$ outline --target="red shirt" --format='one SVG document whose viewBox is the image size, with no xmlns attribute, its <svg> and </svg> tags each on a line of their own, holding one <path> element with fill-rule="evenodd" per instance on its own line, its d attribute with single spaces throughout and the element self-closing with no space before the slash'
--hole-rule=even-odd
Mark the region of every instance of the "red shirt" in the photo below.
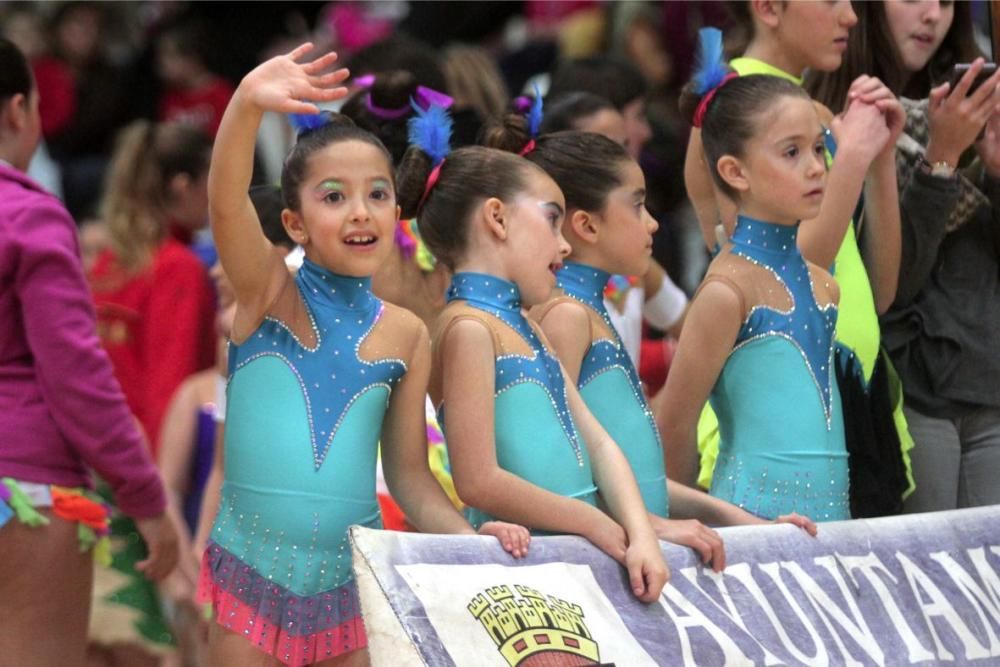
<svg viewBox="0 0 1000 667">
<path fill-rule="evenodd" d="M 71 122 L 77 106 L 75 82 L 70 70 L 61 60 L 46 56 L 33 60 L 32 66 L 39 94 L 39 110 L 43 135 L 49 137 L 56 135 L 67 127 Z"/>
<path fill-rule="evenodd" d="M 206 271 L 192 251 L 168 237 L 159 247 L 149 267 L 137 274 L 128 275 L 118 264 L 112 251 L 106 250 L 100 254 L 89 276 L 97 313 L 98 333 L 113 363 L 115 372 L 131 409 L 145 429 L 155 454 L 157 450 L 162 419 L 173 393 L 187 376 L 213 365 L 215 348 L 214 317 L 214 294 Z"/>
<path fill-rule="evenodd" d="M 159 120 L 163 122 L 174 121 L 183 122 L 199 128 L 214 138 L 218 130 L 225 109 L 234 92 L 233 87 L 223 79 L 214 78 L 205 85 L 191 90 L 174 88 L 167 90 L 161 99 L 159 107 Z"/>
</svg>

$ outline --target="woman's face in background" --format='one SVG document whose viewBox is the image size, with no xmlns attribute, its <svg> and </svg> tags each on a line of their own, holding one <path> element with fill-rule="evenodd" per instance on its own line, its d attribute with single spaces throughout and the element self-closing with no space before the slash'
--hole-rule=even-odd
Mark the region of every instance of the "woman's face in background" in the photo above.
<svg viewBox="0 0 1000 667">
<path fill-rule="evenodd" d="M 883 4 L 890 33 L 907 71 L 912 73 L 921 71 L 937 51 L 951 27 L 954 17 L 954 2 L 941 2 L 937 0 L 888 0 Z"/>
</svg>

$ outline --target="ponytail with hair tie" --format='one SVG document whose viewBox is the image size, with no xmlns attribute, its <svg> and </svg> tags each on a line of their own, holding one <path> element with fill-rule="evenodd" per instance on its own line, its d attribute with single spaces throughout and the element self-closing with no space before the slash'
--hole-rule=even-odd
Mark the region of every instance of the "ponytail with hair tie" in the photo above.
<svg viewBox="0 0 1000 667">
<path fill-rule="evenodd" d="M 696 128 L 702 128 L 704 116 L 717 90 L 730 80 L 739 75 L 729 69 L 724 59 L 722 39 L 722 32 L 716 28 L 705 27 L 699 30 L 699 47 L 696 56 L 696 66 L 692 81 L 694 92 L 701 96 L 691 124 Z"/>
<path fill-rule="evenodd" d="M 431 160 L 432 169 L 427 179 L 423 194 L 418 203 L 417 210 L 421 209 L 439 177 L 441 168 L 447 156 L 451 149 L 450 142 L 452 130 L 452 120 L 450 114 L 443 107 L 433 104 L 425 111 L 417 103 L 412 103 L 415 114 L 408 122 L 408 135 L 410 144 L 416 146 L 426 154 Z"/>
<path fill-rule="evenodd" d="M 536 148 L 536 139 L 539 133 L 543 117 L 543 99 L 537 83 L 534 87 L 535 96 L 526 114 L 526 118 L 530 139 L 518 153 L 522 157 L 528 154 Z"/>
</svg>

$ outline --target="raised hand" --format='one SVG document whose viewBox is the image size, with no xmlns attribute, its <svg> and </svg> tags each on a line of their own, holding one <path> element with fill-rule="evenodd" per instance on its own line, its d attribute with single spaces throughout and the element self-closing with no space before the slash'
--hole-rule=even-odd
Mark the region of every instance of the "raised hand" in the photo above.
<svg viewBox="0 0 1000 667">
<path fill-rule="evenodd" d="M 314 102 L 327 102 L 345 97 L 348 93 L 347 88 L 341 85 L 349 76 L 348 69 L 342 68 L 324 74 L 337 60 L 337 53 L 330 52 L 310 62 L 304 63 L 299 61 L 314 48 L 312 43 L 304 43 L 285 55 L 277 56 L 266 61 L 246 75 L 237 89 L 237 94 L 261 111 L 272 111 L 284 113 L 319 113 L 319 109 Z"/>
<path fill-rule="evenodd" d="M 491 535 L 497 538 L 503 549 L 509 553 L 515 558 L 521 558 L 527 555 L 531 538 L 530 533 L 524 526 L 500 521 L 492 521 L 482 524 L 478 531 L 479 535 Z"/>
<path fill-rule="evenodd" d="M 906 118 L 904 109 L 890 89 L 879 78 L 861 74 L 852 84 L 848 92 L 847 99 L 848 108 L 851 103 L 858 102 L 875 105 L 882 113 L 884 121 L 890 132 L 883 150 L 893 151 L 897 140 L 904 127 Z"/>
<path fill-rule="evenodd" d="M 849 154 L 855 155 L 860 167 L 864 165 L 865 171 L 874 158 L 885 148 L 890 137 L 890 130 L 880 109 L 874 104 L 869 104 L 859 100 L 853 100 L 845 112 L 833 119 L 830 126 L 838 145 L 837 160 L 844 159 Z"/>
</svg>

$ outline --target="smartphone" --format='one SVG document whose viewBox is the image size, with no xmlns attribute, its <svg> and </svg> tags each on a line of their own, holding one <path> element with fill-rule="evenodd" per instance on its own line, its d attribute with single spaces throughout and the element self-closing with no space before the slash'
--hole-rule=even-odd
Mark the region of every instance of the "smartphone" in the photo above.
<svg viewBox="0 0 1000 667">
<path fill-rule="evenodd" d="M 978 87 L 996 72 L 997 68 L 997 63 L 987 62 L 983 66 L 970 87 L 968 94 L 972 94 Z M 951 80 L 950 78 L 952 90 L 971 67 L 971 63 L 959 63 L 954 65 Z"/>
</svg>

